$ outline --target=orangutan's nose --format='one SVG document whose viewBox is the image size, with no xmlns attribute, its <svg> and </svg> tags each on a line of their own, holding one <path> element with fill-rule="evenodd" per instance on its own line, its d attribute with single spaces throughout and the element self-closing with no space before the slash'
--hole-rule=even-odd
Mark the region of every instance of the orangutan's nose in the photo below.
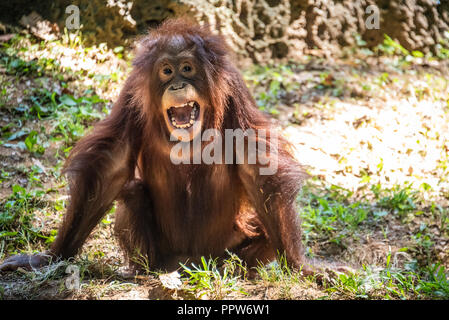
<svg viewBox="0 0 449 320">
<path fill-rule="evenodd" d="M 179 90 L 185 88 L 187 84 L 184 82 L 180 82 L 182 83 L 178 83 L 172 84 L 169 88 L 169 90 L 174 91 Z"/>
</svg>

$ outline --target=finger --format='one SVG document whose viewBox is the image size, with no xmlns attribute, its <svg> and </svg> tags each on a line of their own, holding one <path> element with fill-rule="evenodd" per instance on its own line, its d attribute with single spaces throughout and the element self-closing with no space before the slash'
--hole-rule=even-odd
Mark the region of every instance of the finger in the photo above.
<svg viewBox="0 0 449 320">
<path fill-rule="evenodd" d="M 13 271 L 17 270 L 17 266 L 18 267 L 15 263 L 11 262 L 7 262 L 0 265 L 0 271 Z"/>
</svg>

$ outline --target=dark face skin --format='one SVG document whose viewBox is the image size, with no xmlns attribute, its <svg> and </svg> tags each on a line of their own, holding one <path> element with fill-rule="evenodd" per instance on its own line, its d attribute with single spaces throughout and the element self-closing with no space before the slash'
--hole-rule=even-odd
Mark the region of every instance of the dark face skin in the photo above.
<svg viewBox="0 0 449 320">
<path fill-rule="evenodd" d="M 162 110 L 168 131 L 182 141 L 190 141 L 201 132 L 202 125 L 204 117 L 204 111 L 206 107 L 206 101 L 202 97 L 198 91 L 199 83 L 202 77 L 200 68 L 195 58 L 193 47 L 188 48 L 185 42 L 182 38 L 174 37 L 168 44 L 167 53 L 161 56 L 155 63 L 155 71 L 161 84 L 164 87 L 161 102 Z"/>
</svg>

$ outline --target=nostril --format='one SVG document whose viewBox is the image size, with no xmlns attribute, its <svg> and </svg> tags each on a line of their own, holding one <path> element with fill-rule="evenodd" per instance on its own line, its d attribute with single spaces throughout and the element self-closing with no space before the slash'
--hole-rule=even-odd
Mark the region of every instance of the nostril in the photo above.
<svg viewBox="0 0 449 320">
<path fill-rule="evenodd" d="M 169 90 L 173 90 L 172 91 L 183 89 L 185 87 L 186 87 L 187 84 L 183 82 L 183 83 L 174 84 L 170 86 Z"/>
</svg>

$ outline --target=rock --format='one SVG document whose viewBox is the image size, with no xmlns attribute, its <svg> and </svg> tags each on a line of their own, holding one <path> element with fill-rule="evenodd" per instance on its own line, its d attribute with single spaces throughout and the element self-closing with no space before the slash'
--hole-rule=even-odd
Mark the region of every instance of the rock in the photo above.
<svg viewBox="0 0 449 320">
<path fill-rule="evenodd" d="M 0 4 L 0 19 L 8 21 L 27 15 L 34 10 L 47 19 L 58 23 L 60 29 L 64 30 L 67 15 L 64 9 L 69 5 L 79 6 L 83 37 L 86 44 L 106 42 L 111 48 L 132 42 L 134 37 L 157 25 L 164 20 L 171 17 L 184 16 L 203 24 L 207 24 L 216 32 L 225 34 L 230 45 L 237 54 L 240 60 L 246 58 L 253 62 L 269 62 L 274 59 L 295 58 L 304 54 L 306 49 L 318 48 L 330 52 L 337 47 L 355 44 L 355 34 L 359 34 L 370 48 L 384 41 L 384 33 L 397 40 L 406 50 L 435 51 L 435 45 L 444 38 L 444 32 L 449 30 L 449 3 L 445 1 L 421 0 L 361 0 L 357 1 L 345 0 L 164 0 L 57 0 L 50 3 L 38 4 L 31 0 L 17 0 Z M 373 21 L 375 13 L 379 14 L 378 29 L 372 28 L 378 26 Z"/>
</svg>

